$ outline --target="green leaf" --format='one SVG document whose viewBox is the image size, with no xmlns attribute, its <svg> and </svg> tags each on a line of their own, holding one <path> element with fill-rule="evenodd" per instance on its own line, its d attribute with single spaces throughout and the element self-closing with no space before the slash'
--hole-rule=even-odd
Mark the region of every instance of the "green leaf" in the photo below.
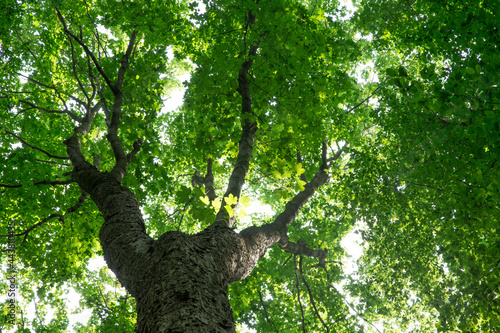
<svg viewBox="0 0 500 333">
<path fill-rule="evenodd" d="M 302 167 L 302 163 L 298 163 L 293 166 L 293 170 L 298 174 L 296 175 L 300 175 L 304 173 L 305 173 L 305 169 Z"/>
<path fill-rule="evenodd" d="M 205 205 L 209 205 L 210 203 L 210 201 L 208 197 L 206 196 L 200 196 L 199 198 L 201 202 L 203 202 Z"/>
<path fill-rule="evenodd" d="M 301 191 L 305 190 L 304 184 L 305 186 L 306 182 L 301 180 L 297 180 L 295 187 L 295 188 L 297 191 Z"/>
<path fill-rule="evenodd" d="M 231 205 L 229 206 L 236 205 L 238 202 L 238 198 L 234 196 L 230 193 L 227 197 L 224 198 L 226 203 L 226 204 Z"/>
</svg>

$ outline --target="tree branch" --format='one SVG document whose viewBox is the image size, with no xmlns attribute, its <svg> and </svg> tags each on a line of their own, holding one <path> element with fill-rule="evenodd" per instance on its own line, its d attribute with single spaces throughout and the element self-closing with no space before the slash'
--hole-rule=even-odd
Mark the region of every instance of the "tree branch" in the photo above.
<svg viewBox="0 0 500 333">
<path fill-rule="evenodd" d="M 375 94 L 381 87 L 382 83 L 386 83 L 384 82 L 388 80 L 386 78 L 384 81 L 380 83 L 378 87 L 367 97 L 359 103 L 347 111 L 346 112 L 347 114 L 350 113 L 362 105 L 375 95 Z"/>
<path fill-rule="evenodd" d="M 24 236 L 23 240 L 20 245 L 22 245 L 26 242 L 28 235 L 31 231 L 43 225 L 51 220 L 56 217 L 57 217 L 59 221 L 64 221 L 64 217 L 69 214 L 76 211 L 87 199 L 87 195 L 88 194 L 83 191 L 79 198 L 76 204 L 71 207 L 63 214 L 52 214 L 45 218 L 41 221 L 35 224 L 24 231 L 20 233 L 14 234 L 15 237 L 22 236 Z M 8 237 L 12 235 L 10 235 L 0 235 L 0 237 Z"/>
<path fill-rule="evenodd" d="M 213 186 L 214 180 L 212 169 L 213 162 L 212 158 L 209 158 L 207 162 L 207 170 L 204 178 L 205 188 L 205 193 L 211 202 L 215 200 L 217 197 L 215 190 Z"/>
<path fill-rule="evenodd" d="M 300 296 L 300 292 L 299 279 L 297 268 L 297 255 L 294 255 L 294 269 L 296 280 L 296 282 L 297 296 L 301 312 L 302 324 L 302 329 L 304 333 L 306 333 L 305 323 L 304 312 Z"/>
<path fill-rule="evenodd" d="M 38 106 L 28 101 L 24 100 L 19 100 L 19 102 L 26 104 L 34 108 L 47 113 L 50 114 L 50 113 L 65 114 L 69 115 L 72 119 L 79 123 L 83 122 L 82 121 L 82 119 L 72 112 L 68 110 L 61 111 L 59 110 L 51 110 L 41 107 Z"/>
<path fill-rule="evenodd" d="M 250 58 L 243 63 L 238 76 L 239 86 L 237 90 L 242 98 L 242 107 L 243 129 L 241 138 L 239 144 L 239 149 L 235 166 L 229 180 L 228 186 L 222 201 L 221 207 L 216 217 L 214 224 L 232 227 L 235 221 L 234 218 L 230 218 L 228 213 L 225 208 L 226 204 L 224 199 L 231 194 L 239 200 L 242 187 L 245 181 L 246 175 L 249 169 L 251 155 L 253 150 L 253 146 L 258 126 L 256 121 L 251 122 L 249 118 L 252 113 L 252 98 L 248 76 L 248 72 L 254 60 Z M 253 55 L 256 51 L 256 47 L 252 46 L 249 52 Z M 231 208 L 234 208 L 234 204 Z"/>
<path fill-rule="evenodd" d="M 127 154 L 127 162 L 130 163 L 133 158 L 139 151 L 141 147 L 144 140 L 141 138 L 140 138 L 135 142 L 134 142 L 132 151 Z"/>
<path fill-rule="evenodd" d="M 297 241 L 297 243 L 294 243 L 289 240 L 288 236 L 283 236 L 280 240 L 278 244 L 280 248 L 289 253 L 299 255 L 304 255 L 315 258 L 319 258 L 319 260 L 324 262 L 328 255 L 328 251 L 320 249 L 316 250 L 309 248 L 305 242 L 301 240 Z"/>
<path fill-rule="evenodd" d="M 1 129 L 8 134 L 14 137 L 20 141 L 20 142 L 29 147 L 35 150 L 37 150 L 43 153 L 49 157 L 52 158 L 60 159 L 65 160 L 69 159 L 68 157 L 58 156 L 59 155 L 54 155 L 42 149 L 35 146 L 29 144 L 24 140 L 20 137 L 16 135 L 16 134 L 5 129 L 1 127 L 0 128 Z"/>
<path fill-rule="evenodd" d="M 297 163 L 302 163 L 302 156 L 299 150 L 297 150 Z M 300 179 L 305 182 L 307 183 L 307 178 L 304 172 L 300 175 Z"/>
<path fill-rule="evenodd" d="M 57 88 L 53 86 L 50 86 L 32 78 L 21 73 L 17 72 L 15 73 L 31 82 L 33 82 L 38 85 L 42 87 L 47 88 L 54 91 L 57 95 L 59 100 L 61 101 L 64 106 L 66 110 L 69 110 L 66 104 L 65 98 L 64 100 L 61 95 L 61 94 Z M 68 96 L 75 99 L 73 96 L 66 94 Z"/>
<path fill-rule="evenodd" d="M 263 300 L 262 294 L 260 290 L 258 290 L 259 295 L 261 304 L 263 308 L 265 315 L 266 319 L 274 328 L 277 333 L 279 333 L 279 332 L 274 323 L 269 317 Z"/>
<path fill-rule="evenodd" d="M 84 42 L 70 31 L 68 28 L 63 16 L 57 7 L 55 7 L 56 12 L 59 19 L 63 26 L 65 34 L 66 34 L 75 40 L 84 50 L 87 55 L 91 58 L 94 65 L 106 82 L 108 86 L 112 91 L 115 95 L 120 91 L 112 83 L 106 74 L 103 70 L 98 61 L 92 52 Z"/>
<path fill-rule="evenodd" d="M 329 328 L 324 321 L 320 315 L 318 310 L 310 288 L 308 283 L 307 282 L 303 273 L 302 264 L 302 256 L 300 256 L 299 261 L 299 268 L 301 277 L 308 292 L 309 298 L 317 317 L 318 317 L 321 322 L 327 333 L 329 333 Z"/>
<path fill-rule="evenodd" d="M 295 195 L 286 205 L 284 211 L 278 215 L 272 223 L 263 225 L 259 227 L 253 226 L 246 228 L 239 233 L 244 239 L 250 252 L 263 256 L 267 248 L 277 243 L 285 250 L 295 255 L 298 254 L 310 255 L 324 261 L 328 252 L 321 250 L 313 250 L 307 247 L 304 243 L 298 242 L 297 244 L 290 242 L 287 235 L 288 225 L 294 221 L 303 206 L 314 194 L 320 186 L 327 182 L 328 178 L 328 160 L 326 154 L 326 141 L 322 146 L 322 164 L 321 166 L 311 181 L 305 185 L 304 190 Z"/>
<path fill-rule="evenodd" d="M 70 184 L 75 182 L 74 180 L 54 181 L 45 180 L 43 181 L 35 182 L 32 186 L 47 185 L 53 186 L 60 185 L 65 185 Z M 23 186 L 19 184 L 18 185 L 14 185 L 0 184 L 0 187 L 9 188 L 20 188 Z"/>
<path fill-rule="evenodd" d="M 86 112 L 85 116 L 80 126 L 75 128 L 72 136 L 63 142 L 66 146 L 67 152 L 72 165 L 76 168 L 86 160 L 81 150 L 81 146 L 79 136 L 85 136 L 89 132 L 91 128 L 92 122 L 94 118 L 101 106 L 101 102 L 99 101 L 92 108 L 88 108 Z"/>
<path fill-rule="evenodd" d="M 76 68 L 76 60 L 74 52 L 74 48 L 73 43 L 71 39 L 69 39 L 70 44 L 71 48 L 72 66 L 73 75 L 76 79 L 79 87 L 80 87 L 80 89 L 84 95 L 87 101 L 87 104 L 89 104 L 91 100 L 90 99 L 77 73 Z"/>
<path fill-rule="evenodd" d="M 282 213 L 278 215 L 273 223 L 283 233 L 281 237 L 286 237 L 286 231 L 289 224 L 294 221 L 303 205 L 312 197 L 319 187 L 326 183 L 329 177 L 328 174 L 328 165 L 326 157 L 326 144 L 323 144 L 322 151 L 322 164 L 312 180 L 306 184 L 304 190 L 300 192 L 286 204 L 285 209 Z"/>
<path fill-rule="evenodd" d="M 134 30 L 129 41 L 127 49 L 124 55 L 122 56 L 121 65 L 119 69 L 115 87 L 117 90 L 111 114 L 111 120 L 106 137 L 112 148 L 115 158 L 116 163 L 111 172 L 112 175 L 116 177 L 120 182 L 128 170 L 129 161 L 124 151 L 122 143 L 118 136 L 118 129 L 120 121 L 123 99 L 123 95 L 121 90 L 124 80 L 124 76 L 129 64 L 129 57 L 132 52 L 138 32 Z"/>
<path fill-rule="evenodd" d="M 191 180 L 193 187 L 199 187 L 204 186 L 205 190 L 205 194 L 209 199 L 212 203 L 217 197 L 215 190 L 213 186 L 214 178 L 212 170 L 213 161 L 210 157 L 207 162 L 207 170 L 205 176 L 203 177 L 200 176 L 200 171 L 196 171 L 193 175 Z"/>
</svg>

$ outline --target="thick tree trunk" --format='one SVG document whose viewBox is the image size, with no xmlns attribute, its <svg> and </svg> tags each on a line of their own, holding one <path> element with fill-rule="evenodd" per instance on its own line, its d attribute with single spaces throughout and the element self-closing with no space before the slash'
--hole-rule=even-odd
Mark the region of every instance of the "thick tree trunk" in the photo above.
<svg viewBox="0 0 500 333">
<path fill-rule="evenodd" d="M 254 267 L 252 260 L 246 262 L 242 261 L 239 254 L 244 247 L 242 239 L 229 228 L 210 228 L 196 235 L 188 235 L 177 232 L 170 232 L 163 235 L 154 244 L 151 256 L 149 271 L 145 272 L 142 284 L 144 288 L 136 298 L 138 315 L 136 332 L 208 332 L 212 333 L 235 332 L 235 327 L 232 312 L 227 295 L 227 286 L 235 279 L 239 279 Z"/>
<path fill-rule="evenodd" d="M 287 204 L 284 211 L 276 217 L 275 222 L 258 227 L 249 227 L 238 234 L 222 223 L 216 223 L 195 235 L 189 235 L 178 232 L 166 232 L 156 241 L 147 234 L 137 199 L 131 191 L 122 186 L 114 174 L 100 172 L 81 157 L 75 166 L 73 177 L 85 192 L 89 193 L 103 215 L 104 221 L 99 235 L 106 262 L 122 284 L 137 301 L 137 325 L 136 332 L 144 333 L 167 332 L 203 332 L 218 333 L 235 332 L 235 325 L 227 294 L 228 285 L 244 278 L 250 274 L 267 248 L 278 242 L 285 251 L 305 254 L 323 259 L 327 256 L 325 251 L 308 249 L 305 245 L 296 244 L 288 241 L 287 227 L 295 218 L 303 205 L 328 178 L 325 171 L 327 158 L 323 157 L 324 163 L 310 183 Z M 78 142 L 68 140 L 68 147 Z"/>
<path fill-rule="evenodd" d="M 227 294 L 228 285 L 245 277 L 253 270 L 259 258 L 259 250 L 255 247 L 247 244 L 245 238 L 226 227 L 212 226 L 195 235 L 189 235 L 178 232 L 169 232 L 162 235 L 147 252 L 147 260 L 141 263 L 142 270 L 132 269 L 138 275 L 125 279 L 132 282 L 137 304 L 137 333 L 149 332 L 196 332 L 219 333 L 235 332 L 235 325 Z"/>
<path fill-rule="evenodd" d="M 90 194 L 102 213 L 105 221 L 100 231 L 100 238 L 106 262 L 122 284 L 137 301 L 137 325 L 136 332 L 204 332 L 217 333 L 235 332 L 235 325 L 227 294 L 227 288 L 229 284 L 244 278 L 253 270 L 260 256 L 266 248 L 279 240 L 277 232 L 270 242 L 263 237 L 257 242 L 253 232 L 238 234 L 228 227 L 214 225 L 195 235 L 189 235 L 178 232 L 169 232 L 162 235 L 158 240 L 154 240 L 146 234 L 138 202 L 134 195 L 120 184 L 112 175 L 100 172 L 88 163 L 82 163 L 73 175 L 82 188 Z"/>
</svg>

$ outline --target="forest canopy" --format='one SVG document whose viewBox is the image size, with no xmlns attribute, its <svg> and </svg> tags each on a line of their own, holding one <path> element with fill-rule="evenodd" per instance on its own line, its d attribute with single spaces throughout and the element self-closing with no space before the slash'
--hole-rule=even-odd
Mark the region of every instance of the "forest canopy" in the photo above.
<svg viewBox="0 0 500 333">
<path fill-rule="evenodd" d="M 88 0 L 3 0 L 0 4 L 0 220 L 2 274 L 0 299 L 5 320 L 0 323 L 0 330 L 10 332 L 157 332 L 170 311 L 150 304 L 173 304 L 227 310 L 214 324 L 223 332 L 497 332 L 500 325 L 500 90 L 500 1 L 481 0 L 354 1 L 352 11 L 341 1 L 305 0 L 132 1 Z M 347 273 L 349 257 L 341 241 L 352 232 L 360 236 L 363 251 L 354 273 Z M 213 325 L 191 313 L 174 325 Z M 173 91 L 186 89 L 181 107 L 169 108 Z M 212 287 L 202 286 L 204 274 L 223 301 L 206 302 Z M 69 288 L 81 298 L 75 311 L 67 303 Z M 108 267 L 94 269 L 88 264 L 104 256 Z M 69 323 L 81 311 L 91 315 L 87 322 Z M 139 282 L 151 276 L 151 291 Z M 165 295 L 166 302 L 152 301 L 152 295 Z M 164 294 L 177 287 L 174 296 Z"/>
</svg>

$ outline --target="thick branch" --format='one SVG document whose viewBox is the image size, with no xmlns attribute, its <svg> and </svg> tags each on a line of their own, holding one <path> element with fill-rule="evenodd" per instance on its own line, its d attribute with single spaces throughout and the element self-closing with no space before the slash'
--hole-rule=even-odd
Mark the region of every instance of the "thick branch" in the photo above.
<svg viewBox="0 0 500 333">
<path fill-rule="evenodd" d="M 113 270 L 119 280 L 129 291 L 136 298 L 142 290 L 137 289 L 139 281 L 134 281 L 130 278 L 143 273 L 143 266 L 154 242 L 152 238 L 147 235 L 145 226 L 139 206 L 139 202 L 133 193 L 125 187 L 121 186 L 119 181 L 112 175 L 100 172 L 88 162 L 83 162 L 74 169 L 73 177 L 84 191 L 90 194 L 91 198 L 96 204 L 103 216 L 104 222 L 99 233 L 100 241 L 108 267 Z"/>
<path fill-rule="evenodd" d="M 289 241 L 287 235 L 288 225 L 294 221 L 303 205 L 311 198 L 320 186 L 327 182 L 328 178 L 328 160 L 326 154 L 326 142 L 322 147 L 322 165 L 311 181 L 305 185 L 304 190 L 300 192 L 286 204 L 284 211 L 278 215 L 272 223 L 258 227 L 252 226 L 241 231 L 240 235 L 244 238 L 248 248 L 262 256 L 265 252 L 267 248 L 279 242 L 281 247 L 286 251 L 295 254 L 301 254 L 308 255 L 319 258 L 320 262 L 326 258 L 326 251 L 309 249 L 305 244 L 299 242 L 296 244 Z"/>
<path fill-rule="evenodd" d="M 312 197 L 319 187 L 323 185 L 328 179 L 327 169 L 322 167 L 308 184 L 306 184 L 304 190 L 300 192 L 286 204 L 285 209 L 282 213 L 278 215 L 273 223 L 278 228 L 282 230 L 283 234 L 282 236 L 286 236 L 286 230 L 289 224 L 294 221 L 303 205 Z"/>
<path fill-rule="evenodd" d="M 130 163 L 133 158 L 139 151 L 141 146 L 142 146 L 143 140 L 144 139 L 140 138 L 135 142 L 134 142 L 132 151 L 127 154 L 127 163 Z"/>
<path fill-rule="evenodd" d="M 241 138 L 239 144 L 239 150 L 235 166 L 231 175 L 227 189 L 222 202 L 221 208 L 218 213 L 214 224 L 226 225 L 231 228 L 234 224 L 234 218 L 230 219 L 225 207 L 225 198 L 231 194 L 239 200 L 241 194 L 241 190 L 245 180 L 249 168 L 251 155 L 253 150 L 253 145 L 257 129 L 257 122 L 251 122 L 249 118 L 252 113 L 252 98 L 250 90 L 250 86 L 248 76 L 248 72 L 254 60 L 250 59 L 244 62 L 239 72 L 238 80 L 239 84 L 238 91 L 242 98 L 242 116 L 244 124 Z M 254 53 L 253 47 L 250 51 Z"/>
<path fill-rule="evenodd" d="M 125 154 L 122 143 L 118 136 L 118 129 L 120 121 L 123 99 L 123 95 L 121 89 L 123 84 L 124 76 L 129 64 L 129 58 L 132 52 L 136 37 L 138 33 L 134 30 L 132 34 L 126 51 L 122 58 L 121 65 L 119 69 L 116 84 L 117 91 L 115 94 L 115 98 L 111 113 L 111 119 L 108 131 L 107 138 L 112 148 L 115 157 L 116 163 L 111 173 L 120 181 L 126 173 L 129 164 L 129 160 Z"/>
<path fill-rule="evenodd" d="M 84 118 L 80 126 L 75 128 L 73 135 L 69 138 L 64 141 L 64 144 L 66 144 L 67 152 L 73 166 L 73 167 L 77 168 L 81 164 L 85 162 L 85 159 L 81 150 L 80 140 L 80 136 L 85 136 L 89 132 L 91 128 L 92 122 L 94 118 L 101 106 L 101 102 L 99 102 L 93 107 L 88 109 Z"/>
<path fill-rule="evenodd" d="M 280 240 L 278 244 L 284 251 L 292 254 L 305 255 L 310 257 L 319 258 L 321 262 L 326 259 L 328 255 L 328 251 L 319 249 L 316 250 L 309 248 L 305 242 L 300 240 L 294 243 L 289 240 L 288 236 L 283 236 Z"/>
<path fill-rule="evenodd" d="M 215 200 L 217 197 L 215 190 L 213 186 L 214 180 L 212 169 L 213 162 L 212 158 L 209 158 L 207 162 L 207 171 L 205 175 L 204 180 L 205 193 L 211 202 Z"/>
<path fill-rule="evenodd" d="M 207 168 L 206 173 L 204 177 L 200 176 L 200 171 L 196 171 L 193 175 L 191 180 L 193 187 L 199 187 L 204 186 L 205 191 L 205 195 L 209 198 L 210 202 L 214 201 L 217 197 L 215 190 L 213 186 L 214 178 L 212 170 L 213 161 L 210 157 L 207 162 Z"/>
<path fill-rule="evenodd" d="M 135 29 L 132 33 L 128 44 L 127 49 L 121 61 L 121 65 L 119 69 L 115 86 L 119 89 L 121 90 L 123 84 L 125 73 L 128 67 L 129 63 L 130 57 L 134 48 L 135 43 L 138 33 Z"/>
</svg>

